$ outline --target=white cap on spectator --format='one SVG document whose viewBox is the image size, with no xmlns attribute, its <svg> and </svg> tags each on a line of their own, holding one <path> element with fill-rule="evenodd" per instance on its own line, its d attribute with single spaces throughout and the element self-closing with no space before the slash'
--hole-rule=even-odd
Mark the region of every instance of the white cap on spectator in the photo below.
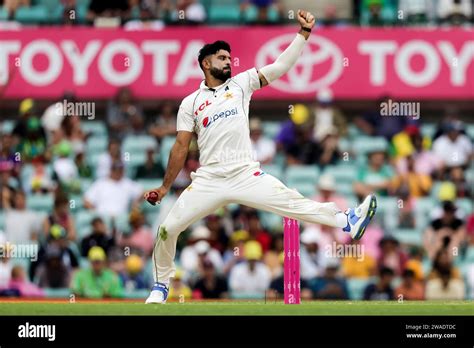
<svg viewBox="0 0 474 348">
<path fill-rule="evenodd" d="M 210 230 L 205 226 L 198 226 L 194 228 L 190 236 L 191 239 L 198 240 L 205 239 L 209 239 L 211 234 Z"/>
<path fill-rule="evenodd" d="M 325 88 L 318 91 L 316 97 L 317 101 L 321 103 L 329 103 L 333 101 L 333 94 L 331 90 L 326 88 Z"/>
<path fill-rule="evenodd" d="M 318 183 L 318 188 L 321 190 L 334 191 L 335 189 L 335 182 L 333 176 L 329 174 L 324 174 L 319 178 Z"/>
<path fill-rule="evenodd" d="M 321 238 L 321 233 L 318 227 L 309 227 L 305 229 L 301 235 L 301 242 L 304 244 L 318 244 Z"/>
<path fill-rule="evenodd" d="M 193 246 L 198 254 L 203 254 L 207 253 L 210 249 L 210 247 L 209 243 L 203 240 L 202 240 L 198 242 Z"/>
</svg>

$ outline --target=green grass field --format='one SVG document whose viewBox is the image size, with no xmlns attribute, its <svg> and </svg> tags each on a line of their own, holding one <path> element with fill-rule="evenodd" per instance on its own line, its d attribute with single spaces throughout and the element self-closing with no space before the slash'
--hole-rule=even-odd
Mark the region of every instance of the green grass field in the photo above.
<svg viewBox="0 0 474 348">
<path fill-rule="evenodd" d="M 298 305 L 285 305 L 280 302 L 274 302 L 236 301 L 234 302 L 199 302 L 169 303 L 165 305 L 146 305 L 141 302 L 92 302 L 82 303 L 38 302 L 20 302 L 0 303 L 0 315 L 118 315 L 378 315 L 474 315 L 474 301 L 435 301 L 413 302 L 405 301 L 405 303 L 376 301 L 367 302 L 363 301 L 316 301 L 308 302 Z"/>
</svg>

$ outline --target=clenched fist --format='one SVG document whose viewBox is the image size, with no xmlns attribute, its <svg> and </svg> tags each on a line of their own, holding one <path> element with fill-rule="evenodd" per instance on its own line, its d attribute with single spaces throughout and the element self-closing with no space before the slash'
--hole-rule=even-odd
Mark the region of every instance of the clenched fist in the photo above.
<svg viewBox="0 0 474 348">
<path fill-rule="evenodd" d="M 310 12 L 301 10 L 298 10 L 297 17 L 299 24 L 300 22 L 301 27 L 311 29 L 314 27 L 315 22 L 315 18 Z"/>
</svg>

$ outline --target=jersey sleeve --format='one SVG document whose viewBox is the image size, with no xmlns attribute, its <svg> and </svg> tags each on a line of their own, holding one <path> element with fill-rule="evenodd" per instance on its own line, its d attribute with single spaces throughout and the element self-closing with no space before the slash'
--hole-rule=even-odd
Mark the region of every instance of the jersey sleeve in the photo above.
<svg viewBox="0 0 474 348">
<path fill-rule="evenodd" d="M 192 113 L 192 108 L 184 99 L 179 108 L 177 116 L 177 131 L 184 131 L 193 132 L 194 128 L 194 119 Z"/>
<path fill-rule="evenodd" d="M 252 69 L 247 70 L 239 74 L 234 77 L 235 82 L 236 82 L 243 88 L 245 93 L 249 95 L 253 93 L 255 91 L 261 88 L 260 84 L 260 80 L 258 74 L 258 72 L 256 68 L 252 68 Z"/>
</svg>

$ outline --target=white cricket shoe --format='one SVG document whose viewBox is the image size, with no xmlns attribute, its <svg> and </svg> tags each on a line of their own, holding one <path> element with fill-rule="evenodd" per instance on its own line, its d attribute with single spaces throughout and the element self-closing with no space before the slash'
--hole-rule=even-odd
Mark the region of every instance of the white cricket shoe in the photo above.
<svg viewBox="0 0 474 348">
<path fill-rule="evenodd" d="M 149 296 L 145 302 L 147 304 L 165 304 L 168 297 L 169 288 L 163 283 L 156 282 L 152 288 Z"/>
<path fill-rule="evenodd" d="M 361 204 L 355 208 L 348 209 L 345 213 L 348 219 L 348 224 L 343 230 L 350 233 L 353 239 L 358 240 L 362 237 L 364 233 L 366 228 L 375 214 L 377 206 L 377 201 L 375 195 L 372 194 L 367 196 Z"/>
</svg>

